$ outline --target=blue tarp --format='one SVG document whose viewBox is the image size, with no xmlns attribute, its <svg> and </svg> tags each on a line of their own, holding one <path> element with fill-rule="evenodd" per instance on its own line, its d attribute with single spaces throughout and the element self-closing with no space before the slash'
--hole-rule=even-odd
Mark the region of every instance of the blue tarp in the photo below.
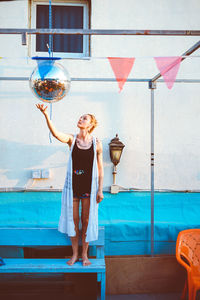
<svg viewBox="0 0 200 300">
<path fill-rule="evenodd" d="M 99 206 L 99 225 L 104 225 L 106 230 L 106 255 L 131 255 L 150 254 L 151 226 L 151 196 L 149 192 L 122 192 L 115 195 L 108 193 L 104 193 L 104 200 Z M 200 193 L 155 193 L 155 254 L 170 254 L 174 253 L 176 239 L 179 231 L 190 228 L 200 228 Z M 61 204 L 61 192 L 8 192 L 6 193 L 0 193 L 0 227 L 57 227 L 60 214 Z"/>
</svg>

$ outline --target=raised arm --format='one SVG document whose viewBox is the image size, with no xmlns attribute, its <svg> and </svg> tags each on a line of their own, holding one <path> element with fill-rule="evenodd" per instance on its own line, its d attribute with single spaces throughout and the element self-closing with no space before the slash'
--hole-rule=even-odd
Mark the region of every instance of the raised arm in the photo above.
<svg viewBox="0 0 200 300">
<path fill-rule="evenodd" d="M 69 134 L 67 134 L 60 132 L 56 129 L 54 125 L 50 119 L 47 110 L 47 105 L 45 108 L 43 104 L 36 104 L 36 107 L 42 112 L 45 117 L 47 124 L 48 127 L 53 136 L 60 141 L 64 143 L 66 143 L 70 146 L 71 146 L 73 138 L 73 135 Z"/>
</svg>

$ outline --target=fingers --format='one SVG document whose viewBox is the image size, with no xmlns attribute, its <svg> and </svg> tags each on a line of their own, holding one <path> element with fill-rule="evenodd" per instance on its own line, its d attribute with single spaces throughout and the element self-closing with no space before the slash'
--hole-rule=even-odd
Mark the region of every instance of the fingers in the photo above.
<svg viewBox="0 0 200 300">
<path fill-rule="evenodd" d="M 42 112 L 44 112 L 47 108 L 47 106 L 44 107 L 44 104 L 38 104 L 40 103 L 36 104 L 36 107 Z"/>
<path fill-rule="evenodd" d="M 41 104 L 36 104 L 36 107 L 41 110 L 42 106 Z"/>
<path fill-rule="evenodd" d="M 42 104 L 36 104 L 37 108 L 41 109 L 39 110 L 44 109 L 44 105 Z"/>
</svg>

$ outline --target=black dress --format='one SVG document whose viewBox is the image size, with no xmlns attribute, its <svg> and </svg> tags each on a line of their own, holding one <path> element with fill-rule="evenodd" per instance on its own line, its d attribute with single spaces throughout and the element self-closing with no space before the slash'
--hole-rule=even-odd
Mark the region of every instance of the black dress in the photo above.
<svg viewBox="0 0 200 300">
<path fill-rule="evenodd" d="M 83 195 L 84 194 L 90 194 L 91 192 L 92 172 L 94 155 L 93 142 L 89 149 L 82 149 L 78 148 L 77 143 L 75 140 L 75 144 L 72 153 L 72 162 L 73 174 L 72 178 L 73 188 L 73 193 L 74 195 L 79 197 Z"/>
</svg>

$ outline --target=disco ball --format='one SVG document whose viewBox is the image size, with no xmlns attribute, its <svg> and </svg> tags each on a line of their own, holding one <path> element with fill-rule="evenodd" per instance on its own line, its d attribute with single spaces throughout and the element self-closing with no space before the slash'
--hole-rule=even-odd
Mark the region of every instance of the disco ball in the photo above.
<svg viewBox="0 0 200 300">
<path fill-rule="evenodd" d="M 34 57 L 37 61 L 37 67 L 33 71 L 30 77 L 29 82 L 30 87 L 34 95 L 40 99 L 41 101 L 51 103 L 59 101 L 69 92 L 71 80 L 67 71 L 63 66 L 55 61 L 61 58 L 48 57 L 50 58 L 42 58 Z"/>
</svg>

